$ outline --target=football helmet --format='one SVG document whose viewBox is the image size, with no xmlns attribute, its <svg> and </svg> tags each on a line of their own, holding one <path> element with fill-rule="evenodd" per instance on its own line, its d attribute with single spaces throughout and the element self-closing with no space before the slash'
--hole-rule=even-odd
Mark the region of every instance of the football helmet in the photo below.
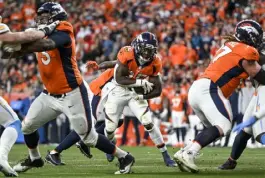
<svg viewBox="0 0 265 178">
<path fill-rule="evenodd" d="M 131 45 L 134 49 L 134 51 L 135 57 L 140 66 L 142 66 L 149 63 L 153 60 L 156 53 L 157 53 L 158 43 L 156 36 L 152 33 L 148 32 L 143 32 L 134 39 Z"/>
<path fill-rule="evenodd" d="M 236 25 L 235 32 L 235 36 L 237 39 L 237 40 L 242 42 L 253 47 L 258 48 L 262 45 L 263 34 L 263 30 L 260 24 L 257 22 L 253 20 L 242 20 Z"/>
<path fill-rule="evenodd" d="M 37 10 L 37 14 L 36 23 L 38 27 L 41 25 L 47 25 L 56 21 L 57 20 L 66 20 L 68 16 L 66 12 L 60 4 L 55 2 L 46 2 Z"/>
</svg>

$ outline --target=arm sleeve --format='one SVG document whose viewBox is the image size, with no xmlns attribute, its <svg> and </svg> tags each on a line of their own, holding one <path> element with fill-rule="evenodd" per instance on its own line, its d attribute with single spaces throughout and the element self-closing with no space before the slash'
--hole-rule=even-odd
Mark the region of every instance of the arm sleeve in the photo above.
<svg viewBox="0 0 265 178">
<path fill-rule="evenodd" d="M 53 33 L 47 38 L 54 40 L 53 41 L 55 42 L 56 46 L 56 48 L 63 47 L 65 47 L 71 44 L 71 40 L 70 35 L 66 32 L 61 31 L 57 31 Z"/>
</svg>

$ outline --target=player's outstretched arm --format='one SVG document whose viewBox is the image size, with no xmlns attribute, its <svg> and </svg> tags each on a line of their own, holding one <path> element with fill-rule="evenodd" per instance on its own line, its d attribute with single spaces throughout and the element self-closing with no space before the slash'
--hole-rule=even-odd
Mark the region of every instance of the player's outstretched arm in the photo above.
<svg viewBox="0 0 265 178">
<path fill-rule="evenodd" d="M 41 39 L 46 36 L 52 33 L 53 31 L 59 23 L 58 21 L 37 30 L 31 30 L 23 32 L 10 32 L 9 30 L 5 33 L 0 34 L 0 41 L 6 42 L 9 43 L 26 43 L 31 42 L 36 40 Z M 2 24 L 3 28 L 6 25 Z"/>
<path fill-rule="evenodd" d="M 48 51 L 56 48 L 68 46 L 71 42 L 71 39 L 68 33 L 62 31 L 59 31 L 55 32 L 46 39 L 40 39 L 36 41 L 29 43 L 23 44 L 22 47 L 21 51 L 24 52 L 37 52 Z"/>
</svg>

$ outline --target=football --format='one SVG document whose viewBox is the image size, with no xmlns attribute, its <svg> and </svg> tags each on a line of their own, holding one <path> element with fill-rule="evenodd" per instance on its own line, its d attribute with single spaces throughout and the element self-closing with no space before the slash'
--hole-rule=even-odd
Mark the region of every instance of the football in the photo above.
<svg viewBox="0 0 265 178">
<path fill-rule="evenodd" d="M 155 87 L 159 85 L 158 80 L 157 82 L 156 77 L 152 76 L 150 77 L 149 77 L 148 81 L 154 84 L 153 89 L 157 88 Z M 144 94 L 144 89 L 141 87 L 134 87 L 134 91 L 138 94 Z"/>
</svg>

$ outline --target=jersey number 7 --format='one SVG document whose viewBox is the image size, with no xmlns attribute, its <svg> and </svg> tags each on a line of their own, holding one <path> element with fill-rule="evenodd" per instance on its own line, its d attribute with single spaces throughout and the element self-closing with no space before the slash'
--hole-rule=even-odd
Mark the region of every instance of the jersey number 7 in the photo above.
<svg viewBox="0 0 265 178">
<path fill-rule="evenodd" d="M 213 59 L 212 62 L 215 62 L 216 61 L 221 57 L 233 51 L 227 46 L 222 46 L 217 52 L 217 53 Z"/>
</svg>

